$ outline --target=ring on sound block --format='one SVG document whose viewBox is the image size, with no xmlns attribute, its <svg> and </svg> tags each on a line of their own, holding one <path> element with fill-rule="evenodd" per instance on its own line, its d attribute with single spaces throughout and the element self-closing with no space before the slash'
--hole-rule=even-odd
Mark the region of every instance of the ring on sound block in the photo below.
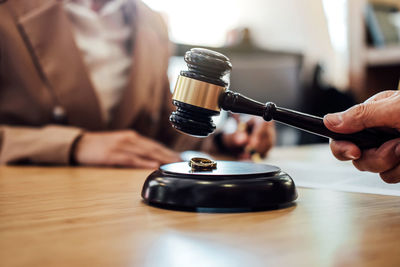
<svg viewBox="0 0 400 267">
<path fill-rule="evenodd" d="M 193 171 L 191 166 L 190 167 L 187 161 L 163 165 L 148 176 L 143 186 L 141 195 L 145 203 L 162 208 L 173 209 L 187 209 L 196 211 L 203 208 L 244 210 L 247 211 L 278 208 L 286 207 L 295 201 L 297 197 L 297 193 L 295 185 L 290 176 L 278 167 L 270 165 L 250 162 L 228 161 L 216 161 L 218 167 L 209 171 Z"/>
<path fill-rule="evenodd" d="M 206 158 L 195 157 L 190 160 L 188 164 L 192 169 L 192 171 L 209 171 L 217 168 L 217 164 L 216 162 Z"/>
<path fill-rule="evenodd" d="M 215 161 L 201 157 L 193 157 L 190 161 L 178 162 L 162 165 L 148 176 L 143 186 L 141 195 L 145 203 L 161 208 L 181 210 L 179 209 L 199 211 L 205 208 L 209 209 L 250 211 L 264 209 L 283 208 L 292 205 L 297 197 L 297 191 L 294 182 L 290 176 L 278 167 L 261 163 L 232 161 Z M 273 104 L 265 105 L 228 90 L 229 83 L 227 78 L 232 67 L 229 58 L 217 52 L 198 48 L 187 51 L 184 58 L 188 66 L 188 70 L 181 71 L 173 96 L 173 104 L 178 108 L 170 115 L 170 120 L 174 128 L 180 132 L 199 137 L 206 137 L 216 130 L 216 125 L 212 122 L 212 117 L 220 114 L 221 109 L 240 113 L 244 113 L 261 116 L 268 121 L 275 117 L 290 117 L 290 122 L 296 122 L 299 115 L 290 115 L 287 110 L 280 109 Z M 258 154 L 250 148 L 250 154 Z M 322 117 L 318 121 L 322 127 Z"/>
</svg>

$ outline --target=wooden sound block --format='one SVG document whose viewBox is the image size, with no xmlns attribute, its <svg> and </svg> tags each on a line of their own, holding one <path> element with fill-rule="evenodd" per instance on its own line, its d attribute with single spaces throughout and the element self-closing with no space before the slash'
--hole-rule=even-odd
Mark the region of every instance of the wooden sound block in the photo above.
<svg viewBox="0 0 400 267">
<path fill-rule="evenodd" d="M 297 197 L 297 193 L 294 182 L 289 175 L 284 172 L 278 167 L 269 165 L 246 162 L 222 161 L 217 161 L 217 169 L 206 171 L 193 171 L 187 162 L 181 162 L 164 165 L 149 175 L 144 183 L 142 191 L 142 196 L 145 202 L 162 208 L 177 209 L 216 208 L 225 209 L 262 209 L 277 208 L 285 206 L 293 202 Z"/>
</svg>

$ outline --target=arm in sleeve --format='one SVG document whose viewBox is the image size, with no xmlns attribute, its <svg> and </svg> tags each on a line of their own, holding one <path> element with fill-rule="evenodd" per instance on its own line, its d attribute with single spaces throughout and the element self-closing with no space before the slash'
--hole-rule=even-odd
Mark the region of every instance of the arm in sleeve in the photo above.
<svg viewBox="0 0 400 267">
<path fill-rule="evenodd" d="M 72 127 L 59 126 L 51 125 L 40 128 L 26 127 L 17 127 L 4 125 L 0 125 L 0 164 L 24 163 L 47 164 L 65 165 L 70 164 L 71 153 L 74 143 L 82 134 L 82 130 L 78 128 Z"/>
</svg>

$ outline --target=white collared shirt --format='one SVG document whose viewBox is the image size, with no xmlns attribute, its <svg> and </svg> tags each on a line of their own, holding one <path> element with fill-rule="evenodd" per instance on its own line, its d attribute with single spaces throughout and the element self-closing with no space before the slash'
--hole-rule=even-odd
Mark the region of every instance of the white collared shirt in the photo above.
<svg viewBox="0 0 400 267">
<path fill-rule="evenodd" d="M 132 64 L 132 58 L 129 45 L 132 35 L 132 25 L 127 20 L 127 16 L 132 16 L 132 14 L 123 10 L 129 4 L 127 0 L 115 0 L 107 2 L 98 12 L 91 9 L 93 0 L 73 0 L 64 2 L 64 7 L 71 21 L 76 44 L 80 50 L 91 80 L 97 94 L 103 117 L 108 123 L 112 118 L 112 113 L 114 108 L 118 105 L 121 100 L 123 92 L 128 83 L 130 68 Z"/>
</svg>

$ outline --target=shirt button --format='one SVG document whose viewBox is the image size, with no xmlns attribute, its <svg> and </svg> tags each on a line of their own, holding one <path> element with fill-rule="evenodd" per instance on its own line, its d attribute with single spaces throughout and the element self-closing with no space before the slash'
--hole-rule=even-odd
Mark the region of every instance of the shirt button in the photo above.
<svg viewBox="0 0 400 267">
<path fill-rule="evenodd" d="M 66 113 L 65 109 L 61 106 L 55 106 L 53 109 L 52 113 L 54 122 L 60 124 L 66 124 Z"/>
</svg>

